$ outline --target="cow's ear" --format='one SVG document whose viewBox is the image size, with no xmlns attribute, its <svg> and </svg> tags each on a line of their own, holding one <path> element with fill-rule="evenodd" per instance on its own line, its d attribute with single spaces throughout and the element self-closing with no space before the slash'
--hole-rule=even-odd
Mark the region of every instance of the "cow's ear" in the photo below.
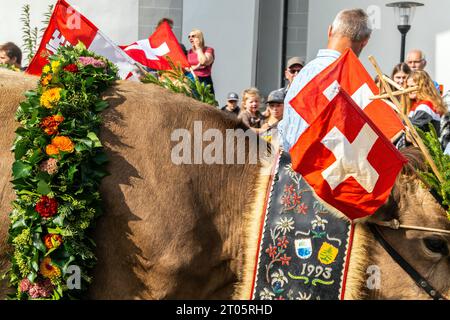
<svg viewBox="0 0 450 320">
<path fill-rule="evenodd" d="M 371 216 L 368 220 L 369 223 L 386 222 L 399 219 L 399 205 L 401 197 L 400 193 L 397 187 L 395 185 L 389 197 L 387 202 L 377 210 L 375 214 Z"/>
</svg>

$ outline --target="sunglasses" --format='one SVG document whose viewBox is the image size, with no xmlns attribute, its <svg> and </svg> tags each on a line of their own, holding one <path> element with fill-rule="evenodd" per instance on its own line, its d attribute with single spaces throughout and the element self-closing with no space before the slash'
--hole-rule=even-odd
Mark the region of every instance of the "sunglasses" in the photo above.
<svg viewBox="0 0 450 320">
<path fill-rule="evenodd" d="M 188 37 L 189 39 L 197 37 L 194 35 L 188 35 Z"/>
<path fill-rule="evenodd" d="M 300 69 L 296 69 L 292 70 L 294 69 L 289 69 L 289 73 L 294 74 L 292 75 L 297 74 L 302 70 Z"/>
</svg>

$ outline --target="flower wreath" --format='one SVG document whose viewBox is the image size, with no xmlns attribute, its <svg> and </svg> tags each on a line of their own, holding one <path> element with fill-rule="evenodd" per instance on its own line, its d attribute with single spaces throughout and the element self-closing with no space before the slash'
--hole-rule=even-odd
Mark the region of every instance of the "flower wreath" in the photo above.
<svg viewBox="0 0 450 320">
<path fill-rule="evenodd" d="M 16 196 L 10 218 L 9 241 L 14 249 L 11 258 L 11 267 L 7 273 L 11 285 L 17 288 L 17 293 L 10 298 L 25 299 L 46 299 L 79 298 L 92 280 L 89 274 L 96 261 L 93 241 L 87 233 L 101 212 L 101 201 L 99 186 L 102 178 L 108 174 L 105 169 L 107 158 L 98 136 L 102 120 L 99 113 L 109 106 L 100 96 L 117 78 L 117 68 L 107 60 L 92 53 L 80 43 L 75 47 L 61 47 L 56 54 L 49 57 L 49 63 L 43 69 L 37 90 L 24 93 L 27 99 L 19 105 L 15 118 L 22 124 L 16 131 L 16 137 L 13 147 L 15 158 L 13 166 L 13 186 Z"/>
</svg>

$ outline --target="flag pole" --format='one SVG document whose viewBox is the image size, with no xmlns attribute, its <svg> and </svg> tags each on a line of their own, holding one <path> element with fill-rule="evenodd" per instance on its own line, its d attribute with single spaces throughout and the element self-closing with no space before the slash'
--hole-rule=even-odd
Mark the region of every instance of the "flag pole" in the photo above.
<svg viewBox="0 0 450 320">
<path fill-rule="evenodd" d="M 407 115 L 400 111 L 400 117 L 405 123 L 409 129 L 412 136 L 416 141 L 419 148 L 422 152 L 430 166 L 432 170 L 440 182 L 443 183 L 444 181 L 439 171 L 428 150 L 423 141 L 412 124 Z M 380 78 L 381 83 L 383 84 L 384 88 L 392 101 L 401 111 L 404 107 L 393 93 L 391 88 L 385 80 L 382 72 L 376 60 L 373 56 L 369 56 L 369 61 L 371 62 Z"/>
</svg>

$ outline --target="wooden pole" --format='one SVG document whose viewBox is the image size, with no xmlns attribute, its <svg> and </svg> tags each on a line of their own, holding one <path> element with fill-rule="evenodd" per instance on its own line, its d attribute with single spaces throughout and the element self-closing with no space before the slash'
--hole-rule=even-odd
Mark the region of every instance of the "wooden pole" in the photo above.
<svg viewBox="0 0 450 320">
<path fill-rule="evenodd" d="M 410 87 L 412 88 L 403 89 L 391 93 L 395 96 L 401 96 L 403 97 L 404 95 L 409 93 L 418 91 L 418 87 Z M 379 95 L 371 97 L 370 100 L 373 100 L 386 99 L 390 98 L 389 94 L 381 94 L 383 95 Z"/>
<path fill-rule="evenodd" d="M 403 112 L 399 112 L 400 116 L 410 130 L 411 135 L 416 141 L 419 148 L 422 152 L 426 160 L 429 164 L 432 170 L 440 182 L 443 183 L 444 181 L 442 177 L 427 148 L 419 135 L 409 119 L 407 115 L 406 116 Z M 392 101 L 398 108 L 398 109 L 402 110 L 404 107 L 393 93 L 391 88 L 385 80 L 382 73 L 376 60 L 373 56 L 369 56 L 369 61 L 371 62 L 380 78 L 381 83 L 383 84 L 384 88 Z"/>
</svg>

